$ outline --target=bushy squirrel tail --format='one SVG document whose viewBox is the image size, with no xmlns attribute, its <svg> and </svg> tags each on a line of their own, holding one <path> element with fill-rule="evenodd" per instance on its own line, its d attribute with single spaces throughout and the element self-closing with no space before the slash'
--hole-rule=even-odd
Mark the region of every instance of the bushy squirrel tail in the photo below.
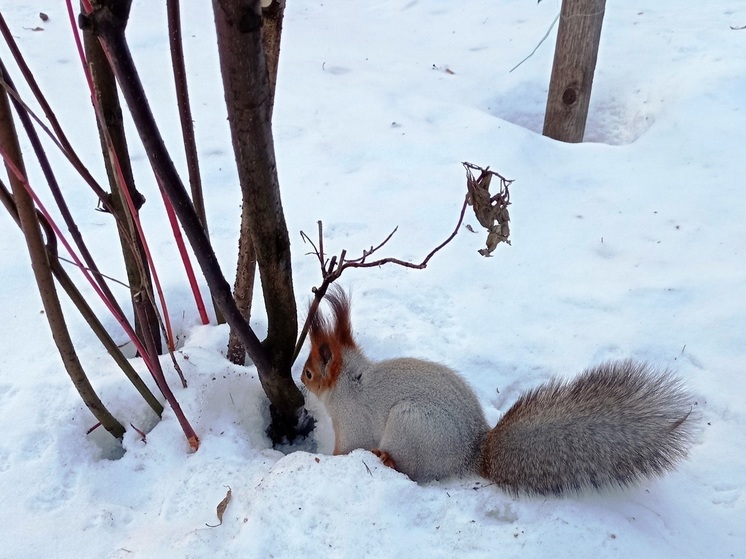
<svg viewBox="0 0 746 559">
<path fill-rule="evenodd" d="M 486 437 L 482 450 L 480 474 L 512 493 L 557 495 L 613 486 L 626 486 L 644 478 L 659 475 L 673 468 L 687 453 L 693 437 L 692 401 L 678 379 L 668 372 L 628 360 L 607 363 L 588 369 L 570 382 L 553 381 L 523 394 Z"/>
</svg>

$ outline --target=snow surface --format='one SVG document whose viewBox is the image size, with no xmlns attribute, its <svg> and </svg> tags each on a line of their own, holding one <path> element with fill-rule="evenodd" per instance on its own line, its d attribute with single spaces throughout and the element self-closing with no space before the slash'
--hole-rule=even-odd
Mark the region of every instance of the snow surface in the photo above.
<svg viewBox="0 0 746 559">
<path fill-rule="evenodd" d="M 454 227 L 465 189 L 461 160 L 489 166 L 516 181 L 512 189 L 512 247 L 501 246 L 490 260 L 477 255 L 485 236 L 464 230 L 421 272 L 391 267 L 346 273 L 341 284 L 353 291 L 353 320 L 359 342 L 373 358 L 409 355 L 440 361 L 460 370 L 477 392 L 491 421 L 496 421 L 522 390 L 609 358 L 634 357 L 677 370 L 694 394 L 701 425 L 695 446 L 678 471 L 635 488 L 559 499 L 513 498 L 476 478 L 417 485 L 364 451 L 331 458 L 332 431 L 316 401 L 308 403 L 320 421 L 313 440 L 300 447 L 274 450 L 266 436 L 267 406 L 252 367 L 235 367 L 225 360 L 226 326 L 201 326 L 170 234 L 160 234 L 166 220 L 142 148 L 130 130 L 138 185 L 148 198 L 143 214 L 180 341 L 178 358 L 190 384 L 183 390 L 172 373 L 170 383 L 203 444 L 192 454 L 170 409 L 158 423 L 69 304 L 69 324 L 81 358 L 103 400 L 124 423 L 148 432 L 145 444 L 134 429 L 126 432 L 123 456 L 100 428 L 86 436 L 94 421 L 73 389 L 52 343 L 20 234 L 8 216 L 0 217 L 0 340 L 0 558 L 268 557 L 746 557 L 746 439 L 746 265 L 746 29 L 746 3 L 729 0 L 608 2 L 585 143 L 570 146 L 540 136 L 556 29 L 524 64 L 508 71 L 535 48 L 559 10 L 559 1 L 479 0 L 462 4 L 443 0 L 293 0 L 287 4 L 275 120 L 278 166 L 292 242 L 296 290 L 301 313 L 320 274 L 298 231 L 314 232 L 323 219 L 329 251 L 359 253 L 399 227 L 385 254 L 418 261 Z M 183 2 L 185 45 L 211 234 L 227 275 L 234 269 L 240 203 L 220 89 L 210 2 Z M 3 1 L 2 12 L 80 154 L 103 182 L 97 134 L 62 2 Z M 162 2 L 134 1 L 128 35 L 162 128 L 183 170 Z M 94 197 L 49 144 L 50 152 L 83 232 L 101 267 L 115 277 L 124 277 L 112 220 L 94 210 Z M 90 299 L 119 343 L 126 338 L 92 295 Z M 217 527 L 216 509 L 230 487 L 233 493 L 221 526 Z M 45 191 L 39 170 L 28 164 L 32 184 Z M 259 303 L 252 322 L 260 332 L 265 321 Z"/>
</svg>

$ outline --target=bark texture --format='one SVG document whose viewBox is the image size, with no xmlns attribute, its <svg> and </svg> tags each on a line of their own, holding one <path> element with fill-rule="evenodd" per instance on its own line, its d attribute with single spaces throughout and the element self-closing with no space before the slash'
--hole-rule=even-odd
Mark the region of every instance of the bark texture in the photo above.
<svg viewBox="0 0 746 559">
<path fill-rule="evenodd" d="M 241 222 L 238 249 L 237 267 L 233 293 L 236 304 L 244 320 L 249 321 L 253 299 L 253 292 L 256 268 L 256 255 L 249 225 L 250 218 L 248 204 L 244 197 L 242 205 Z M 246 350 L 240 340 L 237 331 L 231 327 L 227 351 L 227 357 L 233 364 L 245 365 Z"/>
<path fill-rule="evenodd" d="M 250 319 L 256 267 L 256 255 L 251 237 L 250 224 L 251 215 L 247 201 L 244 196 L 241 217 L 241 224 L 238 251 L 236 278 L 234 285 L 234 297 L 239 309 L 246 320 Z M 262 35 L 268 74 L 270 93 L 270 114 L 273 109 L 279 60 L 280 44 L 285 5 L 285 0 L 273 0 L 268 7 L 262 9 L 263 26 Z M 244 365 L 246 353 L 235 331 L 231 329 L 226 357 L 234 363 Z"/>
<path fill-rule="evenodd" d="M 285 0 L 273 0 L 267 7 L 262 9 L 263 23 L 262 37 L 264 48 L 268 73 L 271 100 L 270 101 L 270 111 L 273 108 L 279 64 L 279 60 L 283 20 L 286 3 Z"/>
<path fill-rule="evenodd" d="M 605 7 L 605 0 L 563 0 L 544 123 L 543 134 L 557 140 L 574 143 L 582 142 L 585 130 Z"/>
<path fill-rule="evenodd" d="M 97 122 L 102 152 L 103 154 L 111 193 L 108 197 L 110 208 L 117 222 L 120 241 L 131 297 L 143 289 L 153 292 L 144 249 L 137 233 L 125 195 L 129 195 L 138 211 L 146 199 L 136 190 L 132 171 L 123 122 L 123 118 L 115 78 L 98 39 L 89 31 L 83 31 L 86 56 L 93 80 L 94 88 L 105 122 Z M 152 304 L 148 304 L 144 313 L 152 332 L 161 332 L 158 318 Z M 104 135 L 109 134 L 124 181 L 124 185 L 120 181 Z M 136 334 L 142 339 L 142 326 L 138 314 L 134 313 Z M 162 350 L 160 334 L 155 340 L 155 348 L 159 354 Z M 103 3 L 99 0 L 93 0 L 92 5 L 99 6 Z"/>
<path fill-rule="evenodd" d="M 261 226 L 255 225 L 251 231 L 259 262 L 267 263 L 262 278 L 270 325 L 269 337 L 263 344 L 240 314 L 213 250 L 165 145 L 152 113 L 124 36 L 127 14 L 118 9 L 101 9 L 81 18 L 82 27 L 91 29 L 104 40 L 111 58 L 115 75 L 131 113 L 149 160 L 171 202 L 198 261 L 215 301 L 231 327 L 235 329 L 256 367 L 264 390 L 271 403 L 272 423 L 268 432 L 275 442 L 305 434 L 312 428 L 312 421 L 305 412 L 303 396 L 291 378 L 292 348 L 297 326 L 290 265 L 288 237 L 279 197 L 272 144 L 270 135 L 272 183 L 256 183 L 274 185 L 275 190 L 264 197 L 252 191 L 249 196 L 253 210 L 266 217 Z M 254 31 L 261 47 L 261 19 L 257 1 L 255 11 L 240 11 L 238 20 L 233 20 L 216 4 L 216 20 L 219 36 L 224 20 L 227 29 L 235 28 L 240 34 Z M 267 89 L 251 92 L 260 98 L 259 106 L 266 106 Z M 241 61 L 237 61 L 238 71 L 247 70 Z M 254 54 L 263 60 L 263 52 L 260 47 Z M 263 80 L 267 80 L 266 65 L 263 65 Z M 270 228 L 273 223 L 283 225 L 282 229 Z M 257 66 L 256 60 L 248 60 L 245 64 Z M 227 99 L 235 93 L 226 89 Z M 267 147 L 260 135 L 260 144 Z M 279 320 L 283 315 L 288 321 Z"/>
<path fill-rule="evenodd" d="M 274 411 L 283 415 L 303 404 L 293 392 L 297 389 L 292 381 L 290 369 L 293 361 L 293 351 L 297 334 L 297 313 L 293 288 L 289 238 L 280 196 L 271 125 L 272 97 L 262 35 L 262 15 L 259 0 L 214 0 L 213 4 L 218 40 L 218 47 L 228 116 L 249 231 L 256 255 L 268 319 L 268 335 L 263 344 L 269 354 L 271 372 L 268 379 L 269 389 L 282 395 L 274 405 Z"/>
</svg>

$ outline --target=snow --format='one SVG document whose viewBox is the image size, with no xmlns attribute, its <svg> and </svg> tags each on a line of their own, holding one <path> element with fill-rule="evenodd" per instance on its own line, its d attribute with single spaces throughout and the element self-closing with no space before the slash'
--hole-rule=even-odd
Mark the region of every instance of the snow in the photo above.
<svg viewBox="0 0 746 559">
<path fill-rule="evenodd" d="M 307 401 L 320 423 L 311 441 L 275 450 L 265 435 L 268 409 L 253 367 L 235 367 L 224 359 L 228 329 L 200 323 L 170 234 L 159 234 L 166 220 L 144 153 L 131 127 L 129 134 L 138 186 L 148 198 L 143 215 L 180 342 L 177 357 L 190 385 L 182 390 L 167 355 L 161 359 L 174 391 L 203 444 L 192 454 L 170 408 L 159 423 L 67 302 L 70 329 L 86 369 L 105 403 L 124 424 L 147 432 L 147 442 L 129 428 L 120 452 L 101 429 L 85 434 L 94 423 L 68 379 L 49 334 L 20 233 L 10 218 L 0 216 L 0 339 L 4 340 L 0 361 L 0 557 L 520 557 L 745 557 L 746 485 L 744 366 L 746 362 L 746 161 L 742 155 L 746 139 L 746 29 L 746 5 L 726 0 L 607 3 L 585 144 L 567 145 L 540 136 L 556 31 L 517 70 L 509 71 L 535 48 L 559 11 L 558 1 L 476 0 L 467 4 L 438 0 L 288 1 L 274 121 L 278 169 L 293 247 L 294 285 L 302 314 L 320 274 L 298 230 L 314 235 L 321 218 L 330 252 L 358 254 L 400 226 L 385 254 L 419 261 L 453 229 L 466 188 L 461 160 L 489 166 L 512 180 L 512 247 L 502 245 L 489 260 L 477 255 L 485 236 L 464 230 L 420 272 L 393 267 L 344 273 L 341 284 L 353 293 L 353 322 L 359 343 L 373 359 L 410 355 L 440 361 L 460 371 L 474 388 L 494 423 L 524 389 L 609 358 L 633 357 L 676 370 L 695 396 L 700 428 L 689 458 L 677 471 L 634 488 L 558 499 L 514 498 L 479 479 L 452 479 L 418 486 L 362 450 L 332 458 L 332 430 L 317 400 Z M 182 5 L 186 54 L 211 234 L 227 276 L 234 268 L 240 203 L 222 99 L 210 2 L 189 2 Z M 1 11 L 80 155 L 100 180 L 104 178 L 95 126 L 62 2 L 13 2 Z M 183 171 L 162 4 L 141 0 L 133 5 L 128 37 L 168 143 Z M 103 270 L 124 278 L 112 220 L 94 210 L 95 199 L 49 143 L 48 148 L 85 237 Z M 90 300 L 118 342 L 127 340 L 92 294 Z M 219 528 L 215 511 L 230 486 L 232 497 Z M 45 183 L 28 158 L 29 176 L 40 193 Z M 260 332 L 265 321 L 258 303 L 252 323 Z M 144 366 L 128 347 L 134 366 L 151 385 Z"/>
</svg>

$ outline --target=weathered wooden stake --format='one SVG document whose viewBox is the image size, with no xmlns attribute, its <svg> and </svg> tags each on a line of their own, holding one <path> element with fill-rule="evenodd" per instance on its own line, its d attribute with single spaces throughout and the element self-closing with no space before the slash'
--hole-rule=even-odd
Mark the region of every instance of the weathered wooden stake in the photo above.
<svg viewBox="0 0 746 559">
<path fill-rule="evenodd" d="M 605 0 L 563 0 L 544 123 L 543 134 L 554 139 L 566 142 L 577 143 L 583 140 L 605 8 Z"/>
</svg>

